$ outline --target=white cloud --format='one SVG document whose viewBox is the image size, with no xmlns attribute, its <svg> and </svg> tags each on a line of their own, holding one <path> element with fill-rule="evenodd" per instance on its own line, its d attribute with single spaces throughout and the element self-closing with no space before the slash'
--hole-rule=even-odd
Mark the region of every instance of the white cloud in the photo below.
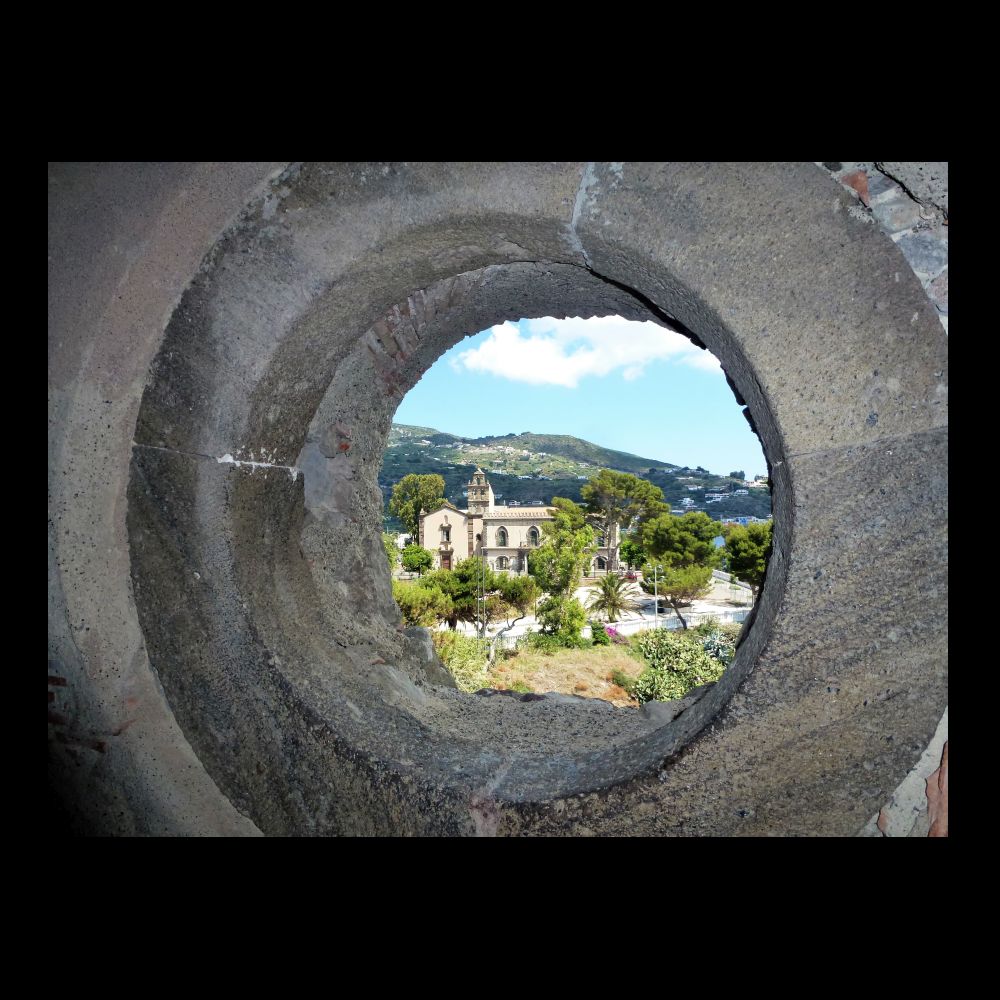
<svg viewBox="0 0 1000 1000">
<path fill-rule="evenodd" d="M 455 372 L 468 371 L 490 373 L 500 377 L 532 384 L 552 384 L 573 388 L 586 376 L 604 376 L 619 370 L 626 382 L 640 378 L 649 362 L 659 360 L 671 361 L 708 371 L 721 371 L 718 361 L 711 354 L 696 347 L 684 336 L 650 322 L 634 322 L 616 316 L 600 318 L 538 319 L 495 325 L 480 345 L 460 353 L 450 361 Z"/>
<path fill-rule="evenodd" d="M 699 370 L 715 372 L 722 372 L 721 362 L 709 351 L 695 348 L 693 352 L 681 358 L 680 363 Z"/>
</svg>

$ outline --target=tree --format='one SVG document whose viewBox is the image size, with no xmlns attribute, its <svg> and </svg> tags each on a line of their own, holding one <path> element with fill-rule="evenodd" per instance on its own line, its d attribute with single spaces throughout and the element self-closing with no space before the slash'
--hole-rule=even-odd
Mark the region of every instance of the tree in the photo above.
<svg viewBox="0 0 1000 1000">
<path fill-rule="evenodd" d="M 393 486 L 392 496 L 389 503 L 389 511 L 401 520 L 406 530 L 415 539 L 419 539 L 419 515 L 421 510 L 430 511 L 439 508 L 444 502 L 445 483 L 443 477 L 437 474 L 408 474 Z"/>
<path fill-rule="evenodd" d="M 416 544 L 409 544 L 402 550 L 402 565 L 408 572 L 417 572 L 420 576 L 433 565 L 434 557 L 430 551 Z"/>
<path fill-rule="evenodd" d="M 394 580 L 392 584 L 393 597 L 400 610 L 407 625 L 429 627 L 446 620 L 451 616 L 452 606 L 450 598 L 437 587 L 426 587 L 421 585 Z"/>
<path fill-rule="evenodd" d="M 718 566 L 721 560 L 721 553 L 713 541 L 720 533 L 720 524 L 702 512 L 690 512 L 679 516 L 668 514 L 655 518 L 644 525 L 641 535 L 643 546 L 651 559 L 662 562 L 665 566 L 688 566 L 695 565 L 712 568 Z"/>
<path fill-rule="evenodd" d="M 585 503 L 587 512 L 603 534 L 609 549 L 609 569 L 616 569 L 618 564 L 617 549 L 611 546 L 614 528 L 628 529 L 637 522 L 641 523 L 670 510 L 663 500 L 663 491 L 652 483 L 628 473 L 601 468 L 581 489 L 581 497 Z"/>
<path fill-rule="evenodd" d="M 648 560 L 648 556 L 637 537 L 633 535 L 623 539 L 621 543 L 619 552 L 622 559 L 624 559 L 629 568 L 635 568 L 639 567 Z"/>
<path fill-rule="evenodd" d="M 584 644 L 581 638 L 581 632 L 587 621 L 586 611 L 581 603 L 573 597 L 563 594 L 550 596 L 538 608 L 538 618 L 544 633 L 555 636 L 560 645 L 573 648 Z"/>
<path fill-rule="evenodd" d="M 499 573 L 498 577 L 500 602 L 494 607 L 498 615 L 506 619 L 506 627 L 499 630 L 490 643 L 489 660 L 493 661 L 497 643 L 504 634 L 510 630 L 533 610 L 538 599 L 541 595 L 541 591 L 534 579 L 529 576 L 511 576 Z"/>
<path fill-rule="evenodd" d="M 730 571 L 735 577 L 750 584 L 755 602 L 765 577 L 767 562 L 770 557 L 773 539 L 773 521 L 769 520 L 763 523 L 752 522 L 744 527 L 740 525 L 728 525 L 724 527 L 725 549 Z"/>
<path fill-rule="evenodd" d="M 554 498 L 552 502 L 553 520 L 543 524 L 543 543 L 538 547 L 529 551 L 528 572 L 543 590 L 553 596 L 568 595 L 579 586 L 585 569 L 589 564 L 595 548 L 594 531 L 586 522 L 582 508 L 570 500 L 563 498 Z"/>
<path fill-rule="evenodd" d="M 594 592 L 587 606 L 592 611 L 606 616 L 607 621 L 618 621 L 630 612 L 637 611 L 640 605 L 630 596 L 628 582 L 620 575 L 610 573 L 599 580 Z"/>
<path fill-rule="evenodd" d="M 479 556 L 459 561 L 454 570 L 437 570 L 426 574 L 417 582 L 418 586 L 439 590 L 450 599 L 451 609 L 447 620 L 450 628 L 455 629 L 459 620 L 471 624 L 482 634 L 490 623 L 502 620 L 508 620 L 508 628 L 529 613 L 540 593 L 533 580 L 494 572 Z"/>
<path fill-rule="evenodd" d="M 741 480 L 745 480 L 745 472 L 742 470 L 737 470 L 729 473 L 729 478 L 732 478 Z"/>
<path fill-rule="evenodd" d="M 647 593 L 654 594 L 654 572 L 656 576 L 655 591 L 662 600 L 671 605 L 681 623 L 682 628 L 687 629 L 687 623 L 680 611 L 680 605 L 689 605 L 695 600 L 708 595 L 711 590 L 712 571 L 711 567 L 694 564 L 673 566 L 657 563 L 644 566 L 641 587 Z"/>
<path fill-rule="evenodd" d="M 400 551 L 396 543 L 395 536 L 389 533 L 382 533 L 382 539 L 383 545 L 391 573 L 400 561 Z"/>
</svg>

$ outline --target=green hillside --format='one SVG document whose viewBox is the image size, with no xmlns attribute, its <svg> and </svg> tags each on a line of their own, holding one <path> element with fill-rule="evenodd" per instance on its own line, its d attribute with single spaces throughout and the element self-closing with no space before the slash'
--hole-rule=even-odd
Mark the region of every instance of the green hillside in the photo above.
<svg viewBox="0 0 1000 1000">
<path fill-rule="evenodd" d="M 572 436 L 525 433 L 479 438 L 465 438 L 427 427 L 393 424 L 379 477 L 386 509 L 393 485 L 408 473 L 438 473 L 444 478 L 446 498 L 462 509 L 468 503 L 463 491 L 477 465 L 486 472 L 499 503 L 540 501 L 548 505 L 556 495 L 580 502 L 580 487 L 601 467 L 634 473 L 660 486 L 675 512 L 685 509 L 702 510 L 717 519 L 746 515 L 764 517 L 771 514 L 770 495 L 767 489 L 753 489 L 744 495 L 731 493 L 743 483 L 699 468 L 692 469 L 605 448 Z M 725 492 L 725 498 L 715 503 L 706 503 L 704 493 Z M 390 517 L 389 527 L 398 531 L 400 526 Z M 694 503 L 688 508 L 680 502 L 686 497 Z"/>
</svg>

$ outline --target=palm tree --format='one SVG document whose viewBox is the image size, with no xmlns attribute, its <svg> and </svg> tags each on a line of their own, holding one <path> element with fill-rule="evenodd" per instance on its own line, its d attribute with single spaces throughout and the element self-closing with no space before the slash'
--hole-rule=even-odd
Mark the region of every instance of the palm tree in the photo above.
<svg viewBox="0 0 1000 1000">
<path fill-rule="evenodd" d="M 599 579 L 593 595 L 588 603 L 588 608 L 593 611 L 605 615 L 608 621 L 617 621 L 630 612 L 639 610 L 640 605 L 629 595 L 629 585 L 623 576 L 613 573 L 609 573 L 604 577 Z"/>
</svg>

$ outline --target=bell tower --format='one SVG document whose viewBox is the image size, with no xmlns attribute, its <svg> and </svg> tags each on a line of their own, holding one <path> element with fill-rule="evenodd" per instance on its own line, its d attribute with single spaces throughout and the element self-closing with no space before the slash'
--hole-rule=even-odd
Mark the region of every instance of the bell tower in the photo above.
<svg viewBox="0 0 1000 1000">
<path fill-rule="evenodd" d="M 470 513 L 484 513 L 494 508 L 494 497 L 492 489 L 485 475 L 477 465 L 471 480 L 467 485 L 468 493 L 468 509 Z"/>
</svg>

